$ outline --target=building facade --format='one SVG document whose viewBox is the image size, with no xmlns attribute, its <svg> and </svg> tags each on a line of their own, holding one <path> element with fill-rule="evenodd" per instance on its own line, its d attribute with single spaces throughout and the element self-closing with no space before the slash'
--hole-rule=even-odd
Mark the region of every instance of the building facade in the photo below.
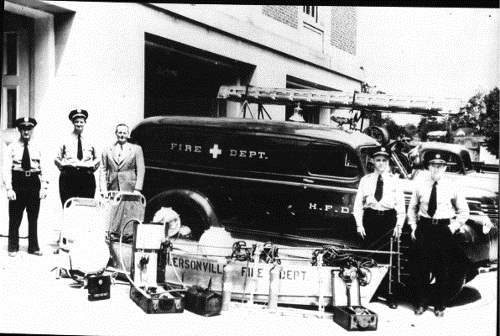
<svg viewBox="0 0 500 336">
<path fill-rule="evenodd" d="M 17 117 L 32 116 L 38 120 L 34 138 L 42 140 L 47 148 L 47 173 L 51 181 L 49 198 L 42 207 L 41 217 L 53 218 L 53 212 L 46 209 L 58 204 L 58 172 L 53 163 L 56 149 L 63 136 L 73 129 L 67 117 L 70 110 L 77 108 L 85 109 L 90 113 L 85 132 L 94 136 L 96 142 L 105 145 L 113 142 L 115 125 L 124 121 L 132 127 L 145 117 L 163 115 L 217 116 L 243 117 L 241 103 L 221 101 L 216 98 L 220 85 L 246 85 L 287 88 L 306 88 L 345 91 L 360 90 L 365 75 L 356 55 L 356 9 L 351 7 L 251 5 L 212 5 L 151 3 L 97 3 L 62 1 L 8 0 L 4 2 L 3 20 L 3 64 L 1 113 L 0 118 L 2 155 L 7 144 L 20 136 L 12 124 Z M 331 110 L 315 107 L 302 107 L 306 122 L 329 124 Z M 285 120 L 293 113 L 293 106 L 268 106 L 267 111 L 272 119 Z M 7 203 L 1 201 L 0 212 L 5 213 Z M 6 233 L 7 225 L 2 223 L 0 233 Z"/>
</svg>

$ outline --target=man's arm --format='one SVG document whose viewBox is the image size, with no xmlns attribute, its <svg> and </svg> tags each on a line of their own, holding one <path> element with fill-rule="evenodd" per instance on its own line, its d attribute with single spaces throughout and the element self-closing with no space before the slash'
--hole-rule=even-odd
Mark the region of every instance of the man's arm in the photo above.
<svg viewBox="0 0 500 336">
<path fill-rule="evenodd" d="M 107 152 L 105 149 L 102 154 L 101 167 L 99 173 L 99 182 L 100 190 L 101 194 L 106 194 L 107 192 L 107 177 L 108 171 L 107 156 Z"/>
<path fill-rule="evenodd" d="M 142 191 L 145 174 L 145 165 L 142 147 L 138 145 L 135 146 L 137 146 L 136 157 L 136 181 L 135 190 L 140 191 Z"/>
</svg>

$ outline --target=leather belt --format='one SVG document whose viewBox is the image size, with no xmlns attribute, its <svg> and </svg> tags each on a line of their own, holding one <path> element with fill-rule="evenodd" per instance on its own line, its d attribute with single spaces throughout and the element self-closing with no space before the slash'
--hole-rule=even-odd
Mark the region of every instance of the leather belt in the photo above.
<svg viewBox="0 0 500 336">
<path fill-rule="evenodd" d="M 423 223 L 435 225 L 449 225 L 450 223 L 450 219 L 440 219 L 434 218 L 420 217 L 420 221 Z"/>
<path fill-rule="evenodd" d="M 27 177 L 36 176 L 40 174 L 40 171 L 26 171 L 12 170 L 12 174 L 14 175 Z"/>
<path fill-rule="evenodd" d="M 92 172 L 93 174 L 93 168 L 87 167 L 79 167 L 67 166 L 62 168 L 62 171 L 67 172 Z"/>
<path fill-rule="evenodd" d="M 370 208 L 366 208 L 365 211 L 369 212 L 372 214 L 380 216 L 388 215 L 392 215 L 396 212 L 395 209 L 383 210 L 377 210 Z"/>
</svg>

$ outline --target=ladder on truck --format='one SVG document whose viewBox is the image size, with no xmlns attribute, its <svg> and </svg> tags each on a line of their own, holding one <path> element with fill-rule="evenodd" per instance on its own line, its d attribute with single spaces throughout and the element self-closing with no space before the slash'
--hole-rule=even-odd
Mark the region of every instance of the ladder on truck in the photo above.
<svg viewBox="0 0 500 336">
<path fill-rule="evenodd" d="M 417 114 L 431 116 L 438 116 L 444 113 L 447 113 L 446 108 L 453 99 L 438 99 L 431 97 L 405 96 L 399 96 L 393 95 L 364 93 L 355 91 L 351 93 L 339 91 L 330 91 L 306 89 L 273 88 L 267 87 L 248 86 L 221 86 L 219 90 L 217 98 L 237 102 L 242 102 L 242 112 L 246 118 L 246 110 L 251 112 L 248 105 L 253 103 L 258 105 L 258 119 L 264 119 L 264 111 L 269 119 L 271 119 L 264 107 L 263 104 L 276 105 L 295 105 L 300 108 L 300 105 L 307 106 L 318 106 L 328 108 L 357 110 L 361 112 L 353 118 L 355 122 L 364 117 L 365 112 L 388 112 Z"/>
</svg>

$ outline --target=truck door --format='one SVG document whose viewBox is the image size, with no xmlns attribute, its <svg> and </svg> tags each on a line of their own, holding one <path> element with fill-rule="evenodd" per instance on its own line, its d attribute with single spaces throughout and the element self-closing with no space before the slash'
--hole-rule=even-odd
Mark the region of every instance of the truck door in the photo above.
<svg viewBox="0 0 500 336">
<path fill-rule="evenodd" d="M 308 146 L 308 176 L 303 179 L 304 184 L 302 196 L 295 206 L 297 215 L 303 218 L 303 222 L 308 224 L 298 228 L 299 233 L 314 237 L 327 239 L 335 242 L 357 243 L 356 227 L 352 213 L 355 198 L 359 181 L 363 172 L 360 161 L 354 149 L 340 144 L 331 144 L 313 143 Z"/>
</svg>

